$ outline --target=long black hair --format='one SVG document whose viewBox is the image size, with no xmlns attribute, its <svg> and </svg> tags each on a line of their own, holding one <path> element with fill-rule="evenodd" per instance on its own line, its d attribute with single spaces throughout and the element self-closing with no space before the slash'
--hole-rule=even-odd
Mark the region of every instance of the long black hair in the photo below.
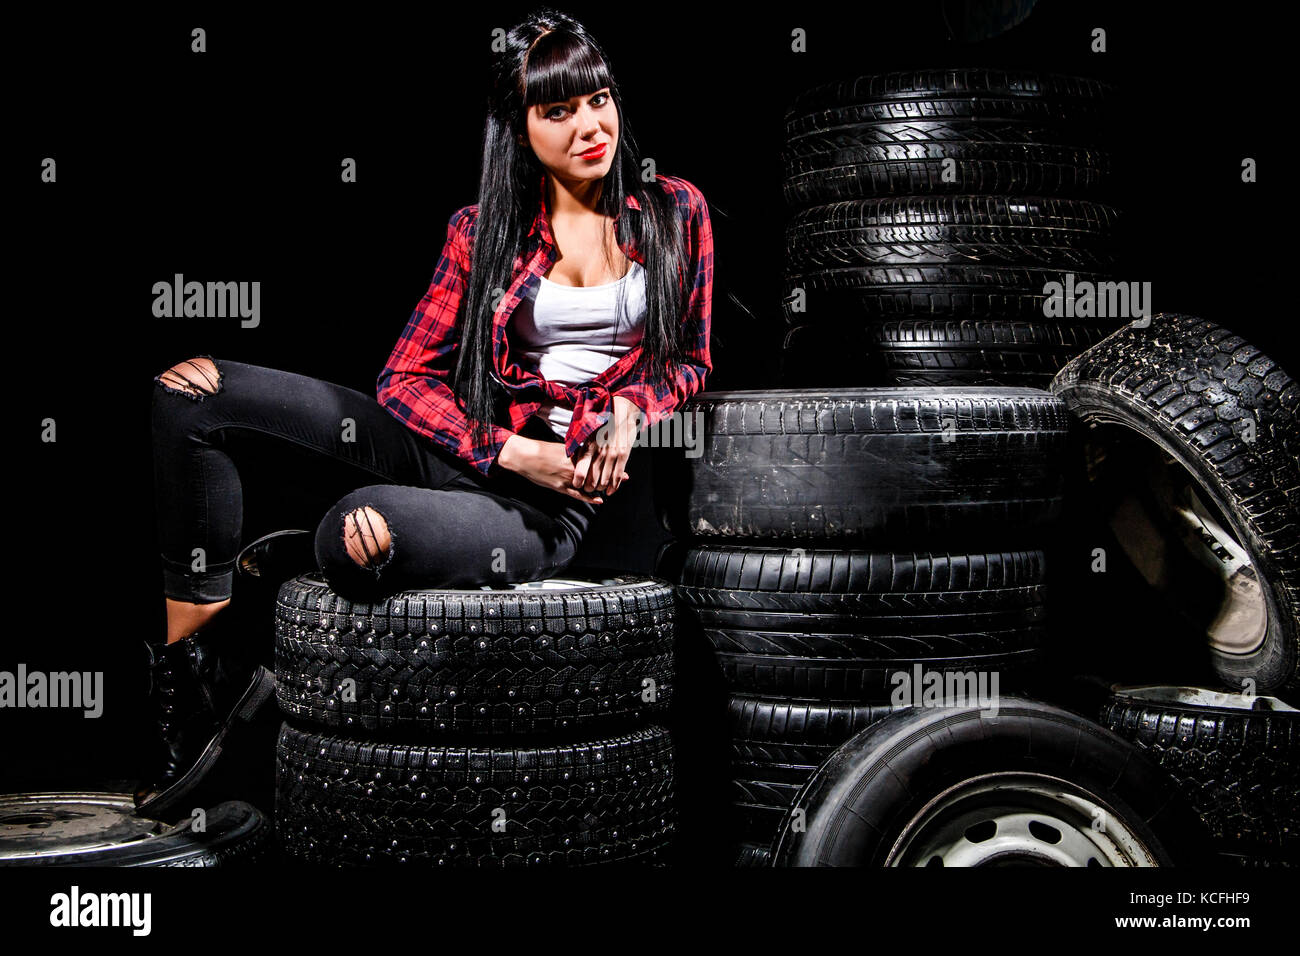
<svg viewBox="0 0 1300 956">
<path fill-rule="evenodd" d="M 682 232 L 675 203 L 659 184 L 641 180 L 642 161 L 604 51 L 579 22 L 545 6 L 534 11 L 506 33 L 504 49 L 494 57 L 483 148 L 471 271 L 454 384 L 458 401 L 480 435 L 498 416 L 507 395 L 495 377 L 492 359 L 492 321 L 494 300 L 510 287 L 516 261 L 542 198 L 539 185 L 545 170 L 526 141 L 528 109 L 537 104 L 565 101 L 608 87 L 619 118 L 619 133 L 610 170 L 604 178 L 595 211 L 617 219 L 617 240 L 621 245 L 632 239 L 644 260 L 647 312 L 641 340 L 641 362 L 651 375 L 663 375 L 681 359 L 680 327 L 690 294 Z M 627 195 L 635 196 L 641 210 L 624 209 Z"/>
</svg>

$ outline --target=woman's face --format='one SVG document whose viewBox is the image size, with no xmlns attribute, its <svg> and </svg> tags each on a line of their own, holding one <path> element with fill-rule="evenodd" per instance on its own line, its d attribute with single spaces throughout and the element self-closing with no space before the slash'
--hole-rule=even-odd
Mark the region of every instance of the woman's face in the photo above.
<svg viewBox="0 0 1300 956">
<path fill-rule="evenodd" d="M 619 134 L 618 113 L 609 89 L 606 87 L 589 94 L 553 103 L 533 105 L 527 111 L 527 138 L 539 161 L 556 178 L 566 182 L 598 180 L 604 178 L 610 170 Z M 580 155 L 594 147 L 603 147 L 603 152 L 589 159 Z"/>
</svg>

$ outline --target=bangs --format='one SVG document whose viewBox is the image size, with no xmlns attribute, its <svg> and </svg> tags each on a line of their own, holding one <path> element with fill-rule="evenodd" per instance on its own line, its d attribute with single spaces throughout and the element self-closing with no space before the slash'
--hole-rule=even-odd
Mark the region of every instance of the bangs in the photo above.
<svg viewBox="0 0 1300 956">
<path fill-rule="evenodd" d="M 598 53 L 580 38 L 565 30 L 556 30 L 541 37 L 528 55 L 523 101 L 525 107 L 561 101 L 590 94 L 611 84 L 608 67 Z"/>
</svg>

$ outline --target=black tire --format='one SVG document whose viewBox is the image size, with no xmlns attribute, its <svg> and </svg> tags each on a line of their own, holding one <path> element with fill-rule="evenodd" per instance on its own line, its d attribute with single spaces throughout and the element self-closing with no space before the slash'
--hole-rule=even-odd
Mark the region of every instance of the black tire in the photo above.
<svg viewBox="0 0 1300 956">
<path fill-rule="evenodd" d="M 542 734 L 613 730 L 642 723 L 663 711 L 672 693 L 674 608 L 671 585 L 653 578 L 630 575 L 562 590 L 528 586 L 507 590 L 416 590 L 400 592 L 379 603 L 353 603 L 335 593 L 317 572 L 296 577 L 281 586 L 276 607 L 276 665 L 278 702 L 287 716 L 324 727 L 409 740 L 439 735 Z M 355 681 L 355 695 L 339 692 L 348 679 Z"/>
<path fill-rule="evenodd" d="M 735 865 L 738 868 L 761 868 L 770 866 L 770 851 L 768 847 L 749 844 L 745 844 L 740 848 Z"/>
<path fill-rule="evenodd" d="M 1112 207 L 1097 203 L 1056 198 L 964 196 L 912 197 L 839 202 L 800 210 L 790 218 L 785 230 L 786 262 L 791 271 L 804 273 L 856 265 L 922 266 L 976 261 L 987 265 L 1036 266 L 1081 270 L 1110 269 L 1115 263 L 1113 235 L 1117 213 Z"/>
<path fill-rule="evenodd" d="M 1043 554 L 1039 551 L 965 553 L 910 553 L 705 546 L 688 553 L 678 590 L 683 612 L 713 645 L 725 679 L 734 692 L 811 700 L 890 704 L 897 674 L 921 664 L 926 670 L 1008 672 L 1009 678 L 1038 660 L 1044 641 Z"/>
<path fill-rule="evenodd" d="M 912 389 L 816 389 L 701 393 L 687 404 L 687 413 L 699 416 L 704 436 L 699 456 L 686 461 L 684 509 L 682 536 L 844 542 L 870 541 L 874 547 L 895 544 L 909 550 L 937 542 L 953 548 L 963 541 L 1012 541 L 1050 526 L 1059 517 L 1068 416 L 1063 404 L 1047 392 L 1028 389 L 972 387 Z"/>
<path fill-rule="evenodd" d="M 974 707 L 912 707 L 887 717 L 845 743 L 816 773 L 799 795 L 773 850 L 774 866 L 953 865 L 964 858 L 965 865 L 1071 861 L 1081 865 L 1165 865 L 1201 862 L 1207 842 L 1203 824 L 1177 793 L 1167 775 L 1119 737 L 1068 711 L 1030 700 L 1003 697 L 995 715 Z M 1022 813 L 1018 822 L 1000 813 Z"/>
<path fill-rule="evenodd" d="M 673 762 L 669 732 L 653 724 L 618 737 L 535 747 L 480 747 L 388 744 L 301 731 L 284 723 L 277 749 L 276 825 L 285 854 L 301 862 L 340 865 L 469 865 L 584 864 L 655 861 L 663 854 L 673 831 Z"/>
<path fill-rule="evenodd" d="M 187 817 L 174 826 L 137 816 L 130 794 L 78 792 L 0 794 L 0 866 L 75 867 L 239 867 L 257 864 L 275 855 L 273 825 L 256 807 L 241 801 L 228 801 L 206 810 L 203 818 Z"/>
<path fill-rule="evenodd" d="M 841 322 L 843 316 L 851 316 L 853 322 L 912 318 L 1043 320 L 1049 295 L 1045 290 L 1049 283 L 1067 284 L 1067 273 L 1073 274 L 1076 284 L 1114 281 L 1105 273 L 1047 266 L 1016 266 L 955 261 L 943 264 L 847 266 L 786 274 L 783 308 L 786 321 L 792 325 Z M 802 290 L 802 305 L 796 312 L 797 290 Z"/>
<path fill-rule="evenodd" d="M 1223 694 L 1186 688 L 1121 688 L 1101 710 L 1101 723 L 1138 747 L 1170 774 L 1204 821 L 1222 851 L 1275 860 L 1300 860 L 1300 712 L 1273 698 Z"/>
<path fill-rule="evenodd" d="M 1114 88 L 1098 80 L 1025 70 L 955 68 L 951 69 L 885 73 L 823 83 L 799 93 L 785 111 L 785 126 L 788 137 L 826 129 L 832 118 L 860 122 L 939 119 L 967 120 L 1020 119 L 1041 123 L 1059 122 L 1096 128 L 1106 119 Z"/>
<path fill-rule="evenodd" d="M 889 705 L 802 701 L 735 695 L 729 699 L 729 721 L 732 738 L 732 801 L 738 821 L 742 847 L 752 845 L 768 852 L 798 792 L 816 770 L 843 742 L 896 709 Z"/>
<path fill-rule="evenodd" d="M 977 385 L 1047 389 L 1061 366 L 1113 332 L 1116 326 L 1087 322 L 1076 323 L 989 319 L 943 320 L 919 318 L 877 322 L 861 321 L 857 330 L 814 325 L 799 326 L 788 330 L 783 343 L 781 384 L 794 388 L 873 386 L 898 387 L 972 386 Z"/>
<path fill-rule="evenodd" d="M 1090 196 L 1105 186 L 1110 170 L 1101 121 L 1110 89 L 1097 82 L 1021 71 L 952 70 L 877 75 L 824 85 L 802 94 L 787 112 L 784 162 L 786 202 L 793 208 L 845 199 L 940 193 Z M 956 175 L 944 177 L 945 160 L 953 160 Z"/>
<path fill-rule="evenodd" d="M 950 37 L 965 42 L 974 42 L 991 38 L 1007 32 L 1021 23 L 1031 14 L 1037 0 L 942 0 L 940 5 L 944 22 Z"/>
<path fill-rule="evenodd" d="M 1272 360 L 1238 336 L 1213 323 L 1189 315 L 1160 314 L 1145 329 L 1126 325 L 1061 369 L 1051 388 L 1090 429 L 1085 433 L 1091 506 L 1142 576 L 1205 639 L 1202 649 L 1214 671 L 1231 689 L 1294 699 L 1300 692 L 1300 386 Z"/>
</svg>

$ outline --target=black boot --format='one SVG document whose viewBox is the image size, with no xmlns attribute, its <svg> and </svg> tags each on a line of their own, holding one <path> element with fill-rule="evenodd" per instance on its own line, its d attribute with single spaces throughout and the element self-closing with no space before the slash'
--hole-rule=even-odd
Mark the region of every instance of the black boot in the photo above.
<svg viewBox="0 0 1300 956">
<path fill-rule="evenodd" d="M 251 721 L 260 708 L 274 695 L 274 675 L 261 665 L 242 662 L 220 650 L 211 635 L 200 632 L 167 645 L 148 644 L 151 685 L 162 746 L 162 769 L 155 779 L 141 785 L 133 795 L 139 814 L 152 817 L 172 811 L 211 772 L 221 755 L 223 742 L 236 721 Z"/>
</svg>

